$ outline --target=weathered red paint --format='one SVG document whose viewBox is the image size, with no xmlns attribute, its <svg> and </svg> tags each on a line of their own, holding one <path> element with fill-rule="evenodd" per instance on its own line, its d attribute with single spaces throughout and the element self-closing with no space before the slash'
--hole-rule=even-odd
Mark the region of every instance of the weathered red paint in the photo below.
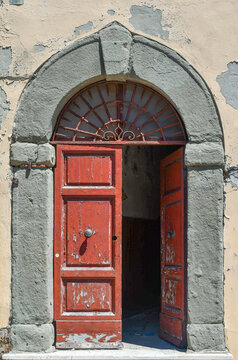
<svg viewBox="0 0 238 360">
<path fill-rule="evenodd" d="M 119 347 L 121 340 L 121 187 L 121 148 L 116 146 L 99 146 L 57 145 L 57 165 L 55 171 L 55 237 L 54 262 L 55 280 L 54 285 L 56 332 L 56 348 L 82 348 Z M 91 229 L 93 234 L 87 238 L 84 233 L 86 229 Z M 113 240 L 113 236 L 117 236 L 117 240 Z"/>
<path fill-rule="evenodd" d="M 183 160 L 183 148 L 180 149 L 166 157 L 161 161 L 160 174 L 161 198 L 161 301 L 160 324 L 160 329 L 159 336 L 173 343 L 178 346 L 185 346 L 185 263 L 184 244 L 184 183 Z"/>
</svg>

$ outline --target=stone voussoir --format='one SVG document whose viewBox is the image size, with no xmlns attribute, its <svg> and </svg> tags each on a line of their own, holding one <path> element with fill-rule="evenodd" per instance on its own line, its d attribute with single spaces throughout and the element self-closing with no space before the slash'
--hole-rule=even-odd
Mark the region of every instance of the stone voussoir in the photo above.
<svg viewBox="0 0 238 360">
<path fill-rule="evenodd" d="M 127 74 L 130 68 L 129 63 L 130 51 L 132 39 L 132 35 L 127 29 L 116 23 L 110 26 L 103 29 L 99 32 L 101 42 L 103 58 L 106 75 L 123 74 Z"/>
</svg>

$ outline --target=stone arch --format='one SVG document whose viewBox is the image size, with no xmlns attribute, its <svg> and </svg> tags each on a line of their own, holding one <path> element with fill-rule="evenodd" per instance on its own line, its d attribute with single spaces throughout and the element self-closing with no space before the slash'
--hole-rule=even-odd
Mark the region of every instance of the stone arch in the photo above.
<svg viewBox="0 0 238 360">
<path fill-rule="evenodd" d="M 11 160 L 16 181 L 13 190 L 12 237 L 12 344 L 14 350 L 29 351 L 42 351 L 48 349 L 54 342 L 53 315 L 53 184 L 54 148 L 49 144 L 58 114 L 65 102 L 82 87 L 99 79 L 131 79 L 149 84 L 163 93 L 174 105 L 181 116 L 187 133 L 188 141 L 185 153 L 185 164 L 187 168 L 188 207 L 187 218 L 187 257 L 188 287 L 187 292 L 188 324 L 187 329 L 188 347 L 194 350 L 209 349 L 224 350 L 223 307 L 223 182 L 222 169 L 224 160 L 222 128 L 217 110 L 212 96 L 207 86 L 198 74 L 184 59 L 171 49 L 147 38 L 133 34 L 120 24 L 114 22 L 97 33 L 76 42 L 50 58 L 34 75 L 23 91 L 16 113 L 13 134 L 15 141 L 11 147 Z"/>
<path fill-rule="evenodd" d="M 142 36 L 135 35 L 119 24 L 113 23 L 97 33 L 76 42 L 50 58 L 35 74 L 24 90 L 20 101 L 15 119 L 14 135 L 18 141 L 31 141 L 40 143 L 49 141 L 53 130 L 58 112 L 62 105 L 62 99 L 66 100 L 75 92 L 89 82 L 95 81 L 95 78 L 112 77 L 121 78 L 125 77 L 139 80 L 150 83 L 163 92 L 177 108 L 182 117 L 190 142 L 220 142 L 222 138 L 222 131 L 216 107 L 210 92 L 203 80 L 193 68 L 180 56 L 174 50 Z"/>
</svg>

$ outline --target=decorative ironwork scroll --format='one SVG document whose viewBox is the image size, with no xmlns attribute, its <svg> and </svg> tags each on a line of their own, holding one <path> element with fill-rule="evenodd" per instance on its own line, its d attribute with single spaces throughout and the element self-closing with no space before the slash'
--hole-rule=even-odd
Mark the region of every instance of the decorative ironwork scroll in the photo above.
<svg viewBox="0 0 238 360">
<path fill-rule="evenodd" d="M 165 97 L 147 86 L 141 84 L 130 82 L 109 82 L 103 81 L 87 87 L 80 91 L 70 99 L 61 112 L 57 122 L 52 140 L 55 142 L 75 142 L 79 143 L 92 142 L 144 142 L 175 143 L 182 144 L 186 142 L 186 137 L 180 117 L 174 108 Z"/>
</svg>

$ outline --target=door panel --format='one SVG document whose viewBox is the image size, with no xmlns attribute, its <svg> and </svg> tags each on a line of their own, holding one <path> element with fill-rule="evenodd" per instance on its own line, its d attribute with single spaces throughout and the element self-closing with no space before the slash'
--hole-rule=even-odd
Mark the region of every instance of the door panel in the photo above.
<svg viewBox="0 0 238 360">
<path fill-rule="evenodd" d="M 67 311 L 83 311 L 87 312 L 94 311 L 112 311 L 112 288 L 113 286 L 110 280 L 99 281 L 95 280 L 84 280 L 86 281 L 71 282 L 67 282 L 67 296 L 66 300 L 67 306 Z"/>
<path fill-rule="evenodd" d="M 86 185 L 112 185 L 112 159 L 110 155 L 107 156 L 103 155 L 92 156 L 88 155 L 84 155 L 80 156 L 67 156 L 67 166 L 66 170 L 67 176 L 67 185 L 75 185 L 80 184 L 81 186 Z"/>
<path fill-rule="evenodd" d="M 181 219 L 179 215 L 182 211 L 181 206 L 181 201 L 175 201 L 164 206 L 164 220 L 165 222 L 164 227 L 164 231 L 165 235 L 173 229 L 174 233 L 169 237 L 166 236 L 165 243 L 165 266 L 182 266 L 183 258 L 183 247 L 181 247 L 180 239 L 181 233 Z"/>
<path fill-rule="evenodd" d="M 55 254 L 54 258 L 55 284 L 54 290 L 55 296 L 56 348 L 111 348 L 120 346 L 121 340 L 121 148 L 116 146 L 83 146 L 57 145 L 57 164 L 55 172 Z"/>
<path fill-rule="evenodd" d="M 112 251 L 111 245 L 112 235 L 112 210 L 113 204 L 111 200 L 102 199 L 98 200 L 84 199 L 80 199 L 67 201 L 67 228 L 68 226 L 67 235 L 67 265 L 94 266 L 107 266 L 111 265 Z M 93 235 L 88 239 L 83 232 L 87 229 L 92 229 Z"/>
<path fill-rule="evenodd" d="M 166 340 L 178 346 L 182 346 L 186 345 L 185 327 L 185 278 L 184 219 L 184 183 L 183 160 L 183 147 L 168 156 L 161 161 L 160 173 L 161 195 L 161 301 L 160 324 L 160 331 L 159 335 Z"/>
</svg>

